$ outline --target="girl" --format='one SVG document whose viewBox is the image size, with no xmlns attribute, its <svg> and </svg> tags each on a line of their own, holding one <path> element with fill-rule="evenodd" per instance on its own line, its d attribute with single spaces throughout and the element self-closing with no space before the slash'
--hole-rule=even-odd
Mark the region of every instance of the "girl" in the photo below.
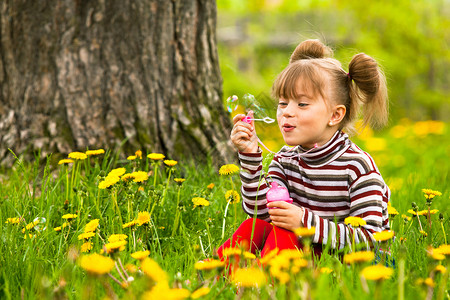
<svg viewBox="0 0 450 300">
<path fill-rule="evenodd" d="M 353 132 L 353 124 L 363 105 L 363 126 L 379 127 L 387 122 L 387 90 L 384 76 L 374 59 L 363 53 L 354 56 L 349 65 L 349 73 L 345 72 L 338 61 L 332 57 L 332 50 L 317 40 L 308 40 L 299 44 L 291 56 L 289 64 L 278 76 L 272 88 L 273 97 L 278 100 L 277 119 L 285 143 L 293 148 L 285 146 L 275 156 L 269 167 L 266 179 L 262 169 L 262 152 L 258 145 L 254 124 L 243 122 L 244 114 L 236 115 L 233 120 L 234 124 L 231 134 L 231 140 L 240 153 L 243 209 L 251 217 L 256 216 L 256 220 L 251 218 L 244 221 L 231 238 L 218 249 L 218 254 L 221 259 L 223 249 L 240 245 L 253 252 L 260 249 L 262 257 L 272 249 L 293 249 L 302 247 L 301 240 L 296 237 L 292 230 L 301 227 L 316 227 L 312 242 L 316 251 L 328 244 L 334 249 L 342 249 L 354 239 L 356 243 L 364 243 L 368 249 L 374 245 L 372 233 L 389 229 L 387 208 L 390 192 L 372 158 L 350 141 L 346 132 Z M 271 180 L 287 188 L 294 203 L 280 201 L 267 203 L 266 196 Z M 344 223 L 344 219 L 350 216 L 359 217 L 365 220 L 367 224 L 355 230 Z"/>
</svg>

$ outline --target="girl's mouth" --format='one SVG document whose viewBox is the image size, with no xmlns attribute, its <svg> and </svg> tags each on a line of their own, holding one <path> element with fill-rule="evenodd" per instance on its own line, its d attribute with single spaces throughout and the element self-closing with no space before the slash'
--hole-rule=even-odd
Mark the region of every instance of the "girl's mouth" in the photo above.
<svg viewBox="0 0 450 300">
<path fill-rule="evenodd" d="M 295 127 L 291 125 L 287 124 L 284 124 L 282 127 L 283 131 L 285 132 L 289 132 L 295 129 Z"/>
</svg>

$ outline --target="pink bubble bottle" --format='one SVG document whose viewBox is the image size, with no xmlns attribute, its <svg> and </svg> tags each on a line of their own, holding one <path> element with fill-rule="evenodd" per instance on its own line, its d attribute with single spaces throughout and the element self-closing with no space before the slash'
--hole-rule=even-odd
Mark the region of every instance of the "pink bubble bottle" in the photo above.
<svg viewBox="0 0 450 300">
<path fill-rule="evenodd" d="M 266 195 L 267 202 L 280 201 L 285 201 L 289 203 L 293 203 L 293 199 L 291 198 L 290 197 L 288 190 L 284 187 L 280 186 L 275 182 L 271 182 L 271 187 L 268 191 Z"/>
</svg>

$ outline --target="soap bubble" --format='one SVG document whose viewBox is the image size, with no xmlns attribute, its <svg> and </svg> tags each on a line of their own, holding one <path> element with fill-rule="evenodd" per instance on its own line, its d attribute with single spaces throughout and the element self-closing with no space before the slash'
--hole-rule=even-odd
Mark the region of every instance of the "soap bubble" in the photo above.
<svg viewBox="0 0 450 300">
<path fill-rule="evenodd" d="M 35 230 L 39 232 L 40 232 L 46 229 L 46 218 L 42 217 L 37 217 L 32 221 L 35 222 L 39 221 L 34 227 Z"/>
<path fill-rule="evenodd" d="M 265 99 L 261 97 L 258 98 L 265 100 L 264 104 L 259 101 L 251 94 L 246 93 L 243 97 L 242 103 L 245 108 L 246 112 L 253 111 L 254 121 L 262 121 L 269 124 L 275 122 L 275 119 L 270 116 L 274 113 L 274 105 L 271 105 L 272 103 L 271 99 Z"/>
<path fill-rule="evenodd" d="M 231 113 L 237 109 L 239 103 L 238 102 L 239 98 L 235 95 L 232 96 L 228 97 L 226 101 L 228 113 L 229 112 Z"/>
</svg>

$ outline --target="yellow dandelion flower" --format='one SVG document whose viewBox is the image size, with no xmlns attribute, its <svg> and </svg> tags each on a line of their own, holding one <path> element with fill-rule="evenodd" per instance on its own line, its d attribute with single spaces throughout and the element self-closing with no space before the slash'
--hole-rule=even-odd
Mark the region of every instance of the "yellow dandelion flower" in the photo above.
<svg viewBox="0 0 450 300">
<path fill-rule="evenodd" d="M 444 245 L 441 245 L 437 248 L 433 250 L 438 251 L 436 252 L 440 253 L 444 255 L 450 255 L 450 245 L 446 244 L 442 244 Z"/>
<path fill-rule="evenodd" d="M 88 252 L 92 249 L 93 245 L 92 242 L 88 241 L 84 243 L 83 243 L 81 247 L 81 252 L 84 253 Z"/>
<path fill-rule="evenodd" d="M 54 228 L 54 232 L 55 231 L 59 232 L 60 231 L 64 228 L 70 225 L 70 223 L 66 222 L 64 222 L 61 226 Z"/>
<path fill-rule="evenodd" d="M 295 228 L 294 232 L 297 236 L 302 237 L 309 237 L 314 236 L 315 232 L 315 227 L 308 228 L 306 227 L 300 227 L 296 229 Z"/>
<path fill-rule="evenodd" d="M 106 189 L 112 186 L 116 183 L 120 181 L 120 177 L 118 176 L 108 175 L 104 180 L 100 182 L 98 186 L 100 190 L 101 189 Z"/>
<path fill-rule="evenodd" d="M 423 230 L 418 231 L 425 237 L 427 237 L 427 232 L 426 232 Z"/>
<path fill-rule="evenodd" d="M 77 215 L 75 214 L 66 214 L 62 216 L 62 220 L 63 219 L 69 220 L 77 218 Z"/>
<path fill-rule="evenodd" d="M 129 182 L 133 180 L 134 180 L 135 177 L 133 173 L 126 173 L 128 174 L 124 174 L 120 179 L 125 182 Z"/>
<path fill-rule="evenodd" d="M 215 184 L 214 183 L 211 183 L 206 187 L 211 190 L 214 188 Z"/>
<path fill-rule="evenodd" d="M 393 238 L 395 234 L 394 231 L 388 230 L 384 230 L 386 231 L 376 232 L 373 235 L 373 236 L 376 241 L 385 241 L 389 240 Z"/>
<path fill-rule="evenodd" d="M 91 156 L 100 155 L 105 153 L 105 150 L 103 149 L 98 149 L 96 150 L 87 150 L 85 153 L 86 155 Z"/>
<path fill-rule="evenodd" d="M 427 250 L 427 254 L 432 258 L 436 260 L 443 260 L 445 259 L 445 255 L 441 252 L 439 248 L 435 248 L 429 247 Z"/>
<path fill-rule="evenodd" d="M 123 251 L 125 248 L 126 243 L 127 245 L 127 241 L 122 240 L 120 241 L 112 242 L 104 245 L 104 249 L 105 248 L 107 253 L 113 253 L 117 251 Z"/>
<path fill-rule="evenodd" d="M 128 236 L 125 234 L 112 234 L 112 235 L 108 237 L 108 242 L 111 243 L 119 241 L 123 241 L 127 239 Z"/>
<path fill-rule="evenodd" d="M 142 151 L 141 150 L 137 150 L 135 153 L 135 156 L 140 159 L 142 159 Z"/>
<path fill-rule="evenodd" d="M 333 269 L 327 267 L 323 267 L 319 269 L 320 273 L 327 274 L 329 274 L 333 272 Z"/>
<path fill-rule="evenodd" d="M 134 259 L 142 260 L 149 256 L 150 252 L 151 251 L 146 250 L 144 251 L 138 251 L 131 254 L 131 257 L 136 258 Z"/>
<path fill-rule="evenodd" d="M 126 173 L 126 169 L 124 168 L 117 168 L 112 170 L 108 173 L 107 177 L 111 176 L 112 177 L 119 177 L 125 174 Z"/>
<path fill-rule="evenodd" d="M 389 279 L 392 275 L 393 273 L 393 269 L 391 268 L 386 267 L 382 265 L 372 265 L 374 266 L 369 266 L 364 268 L 361 272 L 361 274 L 365 279 L 370 280 L 378 281 L 379 280 Z"/>
<path fill-rule="evenodd" d="M 197 299 L 207 295 L 210 291 L 210 288 L 208 287 L 201 287 L 193 292 L 190 297 L 193 299 Z"/>
<path fill-rule="evenodd" d="M 136 171 L 131 174 L 134 176 L 134 182 L 138 183 L 146 181 L 149 177 L 147 172 L 143 171 Z"/>
<path fill-rule="evenodd" d="M 186 179 L 182 178 L 174 178 L 174 180 L 177 184 L 181 185 Z"/>
<path fill-rule="evenodd" d="M 237 269 L 233 275 L 232 281 L 236 284 L 242 287 L 260 287 L 266 284 L 267 280 L 266 276 L 263 270 L 262 270 L 258 268 L 251 267 L 249 268 L 241 268 Z"/>
<path fill-rule="evenodd" d="M 222 254 L 224 257 L 228 257 L 236 255 L 240 255 L 242 254 L 242 250 L 240 248 L 236 247 L 231 247 L 223 249 Z"/>
<path fill-rule="evenodd" d="M 168 282 L 166 281 L 161 281 L 154 285 L 153 288 L 149 291 L 148 291 L 144 293 L 143 292 L 142 299 L 161 299 L 180 300 L 188 298 L 190 296 L 190 292 L 186 289 L 180 288 L 170 288 Z"/>
<path fill-rule="evenodd" d="M 87 239 L 91 238 L 91 237 L 95 236 L 95 233 L 93 232 L 86 232 L 78 235 L 78 240 Z"/>
<path fill-rule="evenodd" d="M 87 155 L 85 153 L 81 152 L 73 152 L 69 153 L 69 158 L 74 159 L 76 159 L 83 160 L 87 158 Z"/>
<path fill-rule="evenodd" d="M 361 263 L 373 261 L 375 257 L 374 253 L 371 251 L 361 251 L 357 252 L 349 253 L 345 255 L 344 256 L 344 263 L 350 264 L 357 263 Z"/>
<path fill-rule="evenodd" d="M 84 232 L 92 232 L 96 230 L 98 228 L 99 224 L 99 219 L 94 219 L 92 220 L 88 223 L 85 225 Z"/>
<path fill-rule="evenodd" d="M 432 199 L 436 196 L 441 196 L 442 194 L 441 192 L 432 190 L 430 189 L 422 189 L 423 194 L 424 192 L 424 197 L 427 199 Z"/>
<path fill-rule="evenodd" d="M 89 255 L 82 255 L 79 261 L 79 265 L 90 274 L 99 275 L 105 274 L 110 272 L 114 267 L 114 262 L 111 258 L 107 257 L 97 254 L 93 254 Z"/>
<path fill-rule="evenodd" d="M 210 270 L 223 268 L 225 266 L 225 262 L 223 261 L 211 259 L 207 259 L 205 260 L 199 261 L 194 264 L 194 268 L 197 270 Z"/>
<path fill-rule="evenodd" d="M 136 273 L 138 270 L 137 266 L 136 266 L 133 264 L 131 264 L 129 263 L 125 265 L 125 269 L 129 272 L 132 273 Z"/>
<path fill-rule="evenodd" d="M 131 227 L 135 225 L 139 224 L 138 221 L 134 220 L 133 221 L 123 224 L 122 227 L 125 228 Z"/>
<path fill-rule="evenodd" d="M 219 174 L 222 175 L 231 175 L 236 173 L 239 172 L 239 167 L 233 164 L 228 164 L 221 166 L 221 168 L 219 170 Z"/>
<path fill-rule="evenodd" d="M 140 192 L 144 192 L 144 187 L 140 186 L 139 188 L 138 186 L 138 191 Z"/>
<path fill-rule="evenodd" d="M 26 238 L 31 239 L 32 239 L 36 237 L 35 233 L 34 235 L 29 233 L 30 234 L 26 234 L 24 235 L 24 239 L 28 239 Z"/>
<path fill-rule="evenodd" d="M 178 162 L 174 160 L 164 160 L 164 164 L 165 164 L 170 167 L 172 167 L 176 165 L 177 165 Z"/>
<path fill-rule="evenodd" d="M 235 204 L 240 202 L 240 196 L 238 192 L 234 190 L 228 190 L 225 195 L 225 200 L 231 204 Z"/>
<path fill-rule="evenodd" d="M 435 267 L 435 271 L 438 272 L 442 273 L 443 274 L 447 272 L 447 270 L 443 265 L 439 265 Z"/>
<path fill-rule="evenodd" d="M 209 201 L 204 198 L 200 197 L 195 197 L 192 199 L 193 205 L 194 203 L 194 208 L 198 206 L 208 206 L 210 205 Z"/>
<path fill-rule="evenodd" d="M 59 165 L 63 164 L 67 164 L 74 163 L 74 160 L 70 159 L 63 159 L 58 162 Z"/>
<path fill-rule="evenodd" d="M 146 156 L 151 159 L 156 161 L 158 160 L 162 160 L 166 157 L 162 154 L 158 153 L 151 153 Z"/>
<path fill-rule="evenodd" d="M 411 219 L 411 217 L 404 214 L 402 214 L 402 218 L 405 220 L 410 221 Z M 414 210 L 413 212 L 415 213 Z"/>
<path fill-rule="evenodd" d="M 16 217 L 12 218 L 7 218 L 6 222 L 4 223 L 9 224 L 16 224 L 20 223 L 21 219 L 22 218 Z"/>
<path fill-rule="evenodd" d="M 387 210 L 388 210 L 388 214 L 394 216 L 394 215 L 398 215 L 399 213 L 395 208 L 390 205 L 388 205 Z"/>
<path fill-rule="evenodd" d="M 26 227 L 22 229 L 22 233 L 25 233 L 25 231 L 28 231 L 34 228 L 34 227 L 40 223 L 40 220 L 38 219 L 34 220 L 36 221 L 31 222 L 25 226 Z"/>
<path fill-rule="evenodd" d="M 129 157 L 128 155 L 127 160 L 131 160 L 129 161 L 134 160 L 137 158 L 135 155 L 134 155 L 130 156 Z"/>
<path fill-rule="evenodd" d="M 150 222 L 150 216 L 149 212 L 143 211 L 145 212 L 139 212 L 138 215 L 137 220 L 136 220 L 139 226 L 141 226 Z"/>
<path fill-rule="evenodd" d="M 156 282 L 158 282 L 162 281 L 166 282 L 168 278 L 166 272 L 152 259 L 148 257 L 141 261 L 141 268 L 145 275 L 146 275 L 151 279 Z"/>
<path fill-rule="evenodd" d="M 416 214 L 417 216 L 417 212 L 411 209 L 407 210 L 407 212 L 415 216 Z"/>
<path fill-rule="evenodd" d="M 425 285 L 429 287 L 435 287 L 435 283 L 432 278 L 429 277 L 425 279 L 420 278 L 415 281 L 416 285 Z"/>
<path fill-rule="evenodd" d="M 245 259 L 256 259 L 256 255 L 250 252 L 246 251 L 242 253 L 244 254 L 243 255 Z"/>
<path fill-rule="evenodd" d="M 366 225 L 366 221 L 363 219 L 359 217 L 350 216 L 350 217 L 345 218 L 344 222 L 346 223 L 344 224 L 351 225 L 353 227 L 358 227 Z"/>
<path fill-rule="evenodd" d="M 263 265 L 265 265 L 270 262 L 273 258 L 277 256 L 279 252 L 279 250 L 280 249 L 276 248 L 272 250 L 271 250 L 267 253 L 260 259 L 260 263 Z"/>
</svg>

